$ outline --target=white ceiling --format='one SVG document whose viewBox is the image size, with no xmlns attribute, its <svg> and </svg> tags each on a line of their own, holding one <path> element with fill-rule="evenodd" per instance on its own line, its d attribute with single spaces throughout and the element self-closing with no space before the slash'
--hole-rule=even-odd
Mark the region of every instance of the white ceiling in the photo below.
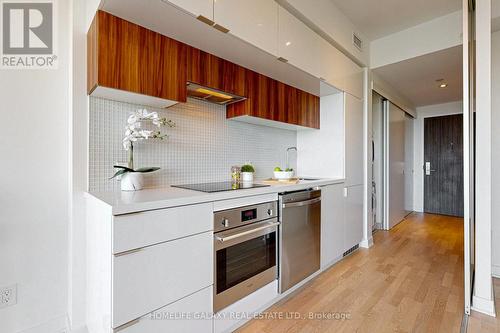
<svg viewBox="0 0 500 333">
<path fill-rule="evenodd" d="M 462 0 L 331 0 L 354 24 L 358 28 L 371 40 L 379 38 L 411 27 L 458 10 L 462 8 Z"/>
<path fill-rule="evenodd" d="M 462 99 L 462 50 L 461 45 L 451 48 L 381 67 L 373 70 L 379 77 L 395 88 L 412 102 L 416 107 L 457 101 Z M 445 88 L 439 88 L 439 84 L 435 80 L 442 79 L 449 85 Z"/>
</svg>

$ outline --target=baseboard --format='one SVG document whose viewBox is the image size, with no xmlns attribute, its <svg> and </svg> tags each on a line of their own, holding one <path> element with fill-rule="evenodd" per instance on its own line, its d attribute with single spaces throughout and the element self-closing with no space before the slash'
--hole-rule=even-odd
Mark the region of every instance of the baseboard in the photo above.
<svg viewBox="0 0 500 333">
<path fill-rule="evenodd" d="M 365 248 L 369 248 L 373 246 L 373 237 L 369 237 L 368 239 L 365 239 L 360 242 L 359 247 Z"/>
<path fill-rule="evenodd" d="M 494 300 L 492 299 L 485 299 L 477 296 L 473 296 L 472 301 L 472 305 L 471 309 L 477 312 L 478 312 L 494 317 L 496 317 Z"/>
<path fill-rule="evenodd" d="M 58 317 L 54 318 L 46 322 L 26 330 L 21 331 L 21 333 L 45 333 L 49 332 L 54 333 L 70 333 L 69 328 L 68 322 L 68 317 L 65 315 Z"/>
<path fill-rule="evenodd" d="M 500 278 L 500 265 L 492 265 L 492 276 L 496 278 Z"/>
</svg>

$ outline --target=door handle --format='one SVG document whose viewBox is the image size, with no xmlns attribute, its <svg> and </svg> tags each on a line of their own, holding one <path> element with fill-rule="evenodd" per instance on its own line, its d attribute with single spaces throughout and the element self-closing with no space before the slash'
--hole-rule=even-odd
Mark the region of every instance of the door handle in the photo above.
<svg viewBox="0 0 500 333">
<path fill-rule="evenodd" d="M 255 233 L 262 230 L 280 225 L 280 222 L 274 222 L 276 223 L 271 223 L 249 230 L 236 234 L 224 237 L 216 236 L 215 237 L 218 241 L 222 243 L 233 239 L 239 238 L 243 236 Z"/>
<path fill-rule="evenodd" d="M 290 203 L 286 203 L 282 205 L 282 208 L 296 207 L 300 207 L 313 204 L 321 201 L 321 197 L 317 198 L 316 198 L 304 201 L 294 202 Z"/>
<path fill-rule="evenodd" d="M 425 175 L 431 175 L 431 172 L 435 172 L 436 171 L 435 169 L 431 169 L 431 165 L 430 162 L 425 162 L 424 168 L 425 172 Z"/>
</svg>

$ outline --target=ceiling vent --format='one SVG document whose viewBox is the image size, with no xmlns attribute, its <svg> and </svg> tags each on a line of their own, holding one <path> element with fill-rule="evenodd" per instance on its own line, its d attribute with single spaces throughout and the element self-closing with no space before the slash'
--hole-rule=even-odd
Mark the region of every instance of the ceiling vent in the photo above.
<svg viewBox="0 0 500 333">
<path fill-rule="evenodd" d="M 353 32 L 352 37 L 354 47 L 355 45 L 361 52 L 363 49 L 363 42 L 362 40 L 357 34 Z"/>
</svg>

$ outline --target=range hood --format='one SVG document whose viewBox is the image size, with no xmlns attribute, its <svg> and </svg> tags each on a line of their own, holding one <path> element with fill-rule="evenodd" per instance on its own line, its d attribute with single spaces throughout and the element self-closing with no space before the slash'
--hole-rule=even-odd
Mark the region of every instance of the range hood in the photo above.
<svg viewBox="0 0 500 333">
<path fill-rule="evenodd" d="M 191 82 L 187 82 L 187 96 L 193 98 L 209 102 L 220 105 L 227 105 L 245 100 L 246 97 L 241 96 L 217 90 L 212 88 L 206 87 Z"/>
</svg>

